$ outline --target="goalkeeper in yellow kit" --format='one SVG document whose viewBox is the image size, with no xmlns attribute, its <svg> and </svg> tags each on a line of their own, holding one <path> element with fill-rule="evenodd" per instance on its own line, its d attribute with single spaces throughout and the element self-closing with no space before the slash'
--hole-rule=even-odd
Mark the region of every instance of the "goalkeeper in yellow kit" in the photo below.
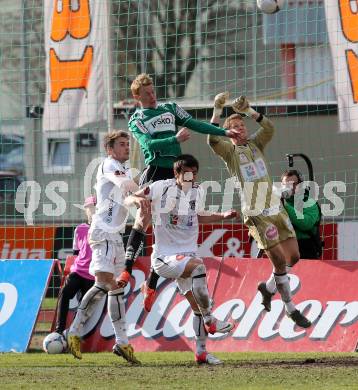
<svg viewBox="0 0 358 390">
<path fill-rule="evenodd" d="M 273 273 L 266 282 L 260 282 L 258 287 L 263 299 L 262 303 L 267 311 L 271 311 L 271 298 L 278 291 L 285 305 L 286 313 L 297 325 L 307 329 L 312 324 L 295 306 L 292 299 L 287 273 L 300 257 L 298 246 L 294 230 L 287 214 L 281 204 L 280 197 L 274 193 L 272 181 L 267 168 L 267 164 L 264 154 L 264 149 L 272 138 L 275 130 L 272 122 L 267 118 L 250 107 L 248 100 L 243 95 L 232 103 L 232 108 L 236 112 L 225 120 L 223 128 L 238 131 L 238 138 L 228 141 L 214 135 L 208 135 L 208 144 L 214 152 L 223 159 L 231 176 L 236 178 L 241 193 L 242 211 L 244 222 L 248 227 L 250 233 L 257 242 L 259 248 L 264 249 L 273 266 Z M 220 116 L 228 98 L 228 93 L 221 93 L 215 97 L 213 115 L 210 122 L 219 126 Z M 260 124 L 260 128 L 252 137 L 248 137 L 248 132 L 243 119 L 243 115 L 250 117 Z"/>
</svg>

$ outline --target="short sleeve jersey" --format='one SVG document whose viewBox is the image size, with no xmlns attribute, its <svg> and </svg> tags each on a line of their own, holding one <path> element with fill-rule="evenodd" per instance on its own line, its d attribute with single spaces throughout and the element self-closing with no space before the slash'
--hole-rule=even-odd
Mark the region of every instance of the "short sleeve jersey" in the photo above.
<svg viewBox="0 0 358 390">
<path fill-rule="evenodd" d="M 154 232 L 155 240 L 153 256 L 178 254 L 179 253 L 194 253 L 197 251 L 198 229 L 198 213 L 204 209 L 204 202 L 203 191 L 200 185 L 194 183 L 191 189 L 186 193 L 179 188 L 175 179 L 169 179 L 155 182 L 149 186 L 147 197 L 152 200 L 152 212 L 154 223 Z"/>
<path fill-rule="evenodd" d="M 94 280 L 93 276 L 89 274 L 89 268 L 92 256 L 92 251 L 89 244 L 88 239 L 89 225 L 85 223 L 79 225 L 75 228 L 73 242 L 73 250 L 79 251 L 70 270 L 72 272 L 74 272 L 86 279 Z"/>
</svg>

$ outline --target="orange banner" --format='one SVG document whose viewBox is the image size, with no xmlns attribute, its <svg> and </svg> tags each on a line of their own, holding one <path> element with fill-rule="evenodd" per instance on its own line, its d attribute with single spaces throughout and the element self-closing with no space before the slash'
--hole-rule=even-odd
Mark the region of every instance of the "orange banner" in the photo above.
<svg viewBox="0 0 358 390">
<path fill-rule="evenodd" d="M 343 0 L 325 0 L 325 5 L 326 21 L 334 68 L 336 89 L 339 115 L 339 128 L 340 132 L 358 132 L 358 46 L 358 27 L 357 29 L 358 15 L 356 9 L 357 5 L 357 1 Z"/>
<path fill-rule="evenodd" d="M 53 252 L 55 233 L 56 228 L 48 226 L 8 226 L 4 227 L 0 227 L 0 259 L 51 259 L 53 255 Z"/>
<path fill-rule="evenodd" d="M 107 120 L 106 94 L 106 87 L 109 75 L 107 59 L 108 45 L 108 32 L 106 2 L 91 0 L 79 0 L 75 3 L 69 0 L 45 0 L 44 5 L 46 68 L 46 93 L 44 109 L 43 126 L 43 131 L 54 130 L 65 130 L 78 128 L 90 123 Z"/>
</svg>

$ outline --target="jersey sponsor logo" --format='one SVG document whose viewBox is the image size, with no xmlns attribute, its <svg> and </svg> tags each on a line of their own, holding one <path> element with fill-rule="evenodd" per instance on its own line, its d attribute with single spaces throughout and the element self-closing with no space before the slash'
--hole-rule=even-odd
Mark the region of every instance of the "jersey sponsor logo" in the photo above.
<svg viewBox="0 0 358 390">
<path fill-rule="evenodd" d="M 171 131 L 176 132 L 175 118 L 173 114 L 169 113 L 165 113 L 165 114 L 160 115 L 150 119 L 151 120 L 147 120 L 144 124 L 148 131 L 152 134 L 156 132 Z"/>
<path fill-rule="evenodd" d="M 250 164 L 245 164 L 240 166 L 241 173 L 243 177 L 244 181 L 250 181 L 248 182 L 254 181 L 260 178 L 255 164 L 253 163 L 248 163 Z"/>
<path fill-rule="evenodd" d="M 188 113 L 183 109 L 179 106 L 176 106 L 176 115 L 181 119 L 185 119 L 190 118 L 190 114 Z"/>
<path fill-rule="evenodd" d="M 278 238 L 278 230 L 276 226 L 272 224 L 269 224 L 265 231 L 265 237 L 269 240 L 274 240 Z"/>
<path fill-rule="evenodd" d="M 259 158 L 255 160 L 255 164 L 258 170 L 260 177 L 264 177 L 267 176 L 268 172 L 267 171 L 266 165 L 263 159 L 261 158 Z"/>
<path fill-rule="evenodd" d="M 193 216 L 191 215 L 189 216 L 188 217 L 187 222 L 187 226 L 190 227 L 194 226 L 193 225 Z"/>
<path fill-rule="evenodd" d="M 267 176 L 269 174 L 268 173 L 265 162 L 262 158 L 258 158 L 253 162 L 247 163 L 249 164 L 244 164 L 240 166 L 241 173 L 243 177 L 244 181 L 254 181 Z M 241 152 L 240 155 L 240 163 L 242 163 L 241 158 Z M 245 156 L 244 154 L 245 158 L 248 158 Z"/>
<path fill-rule="evenodd" d="M 108 210 L 108 214 L 106 218 L 106 221 L 108 224 L 111 223 L 113 215 L 113 208 L 114 202 L 111 198 L 110 201 L 108 202 L 110 202 Z"/>
</svg>

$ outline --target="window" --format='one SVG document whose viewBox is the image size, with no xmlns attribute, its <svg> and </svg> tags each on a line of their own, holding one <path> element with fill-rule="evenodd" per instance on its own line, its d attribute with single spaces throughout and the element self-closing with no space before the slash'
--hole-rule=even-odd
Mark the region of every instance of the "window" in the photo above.
<svg viewBox="0 0 358 390">
<path fill-rule="evenodd" d="M 24 216 L 16 210 L 15 206 L 16 192 L 23 179 L 22 177 L 18 176 L 14 173 L 9 172 L 7 173 L 0 173 L 0 218 L 11 218 Z"/>
<path fill-rule="evenodd" d="M 45 133 L 44 144 L 44 173 L 48 173 L 59 174 L 63 173 L 66 174 L 74 172 L 74 156 L 75 152 L 74 147 L 74 138 L 73 134 L 65 133 L 67 134 L 56 133 L 56 135 L 52 135 L 51 133 Z"/>
</svg>

